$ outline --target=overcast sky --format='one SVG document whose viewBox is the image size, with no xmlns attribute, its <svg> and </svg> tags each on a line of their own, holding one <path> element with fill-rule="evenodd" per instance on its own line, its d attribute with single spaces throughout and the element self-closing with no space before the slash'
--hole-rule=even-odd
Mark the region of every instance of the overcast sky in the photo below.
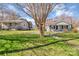
<svg viewBox="0 0 79 59">
<path fill-rule="evenodd" d="M 79 18 L 79 4 L 75 3 L 76 4 L 72 3 L 74 4 L 67 3 L 69 4 L 60 4 L 55 7 L 53 11 L 49 14 L 48 18 L 53 18 L 57 16 L 59 16 L 63 14 L 68 15 L 66 16 L 71 16 L 77 18 Z M 25 18 L 29 21 L 33 21 L 33 19 L 32 19 L 26 15 L 26 14 L 21 7 L 16 4 L 0 4 L 1 7 L 3 7 L 14 10 L 14 12 L 15 10 L 17 14 Z"/>
</svg>

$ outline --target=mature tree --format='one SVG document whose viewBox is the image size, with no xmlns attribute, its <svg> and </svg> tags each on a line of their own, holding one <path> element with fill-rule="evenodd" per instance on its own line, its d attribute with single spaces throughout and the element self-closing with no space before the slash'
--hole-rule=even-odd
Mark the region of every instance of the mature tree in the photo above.
<svg viewBox="0 0 79 59">
<path fill-rule="evenodd" d="M 0 10 L 0 20 L 7 20 L 5 19 L 10 20 L 15 20 L 19 18 L 16 14 L 17 13 L 12 10 L 9 10 L 2 8 Z"/>
<path fill-rule="evenodd" d="M 11 15 L 13 20 L 18 20 L 19 17 L 14 10 L 13 12 L 12 10 Z"/>
<path fill-rule="evenodd" d="M 24 6 L 26 14 L 33 18 L 35 21 L 35 23 L 37 27 L 40 32 L 40 35 L 43 36 L 44 35 L 45 23 L 47 18 L 49 14 L 54 8 L 56 6 L 55 2 L 54 4 L 52 3 L 26 3 L 24 4 L 19 4 L 23 6 Z"/>
</svg>

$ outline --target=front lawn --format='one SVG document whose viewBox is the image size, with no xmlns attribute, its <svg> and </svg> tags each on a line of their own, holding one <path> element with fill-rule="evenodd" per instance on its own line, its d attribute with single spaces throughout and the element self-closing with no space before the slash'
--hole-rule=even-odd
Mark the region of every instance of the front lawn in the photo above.
<svg viewBox="0 0 79 59">
<path fill-rule="evenodd" d="M 59 33 L 58 35 L 62 36 L 64 39 L 59 39 L 52 37 L 54 36 L 48 37 L 40 37 L 39 34 L 33 31 L 0 31 L 0 55 L 15 56 L 36 56 L 34 55 L 39 56 L 60 56 L 58 55 L 63 56 L 63 55 L 65 56 L 69 55 L 67 56 L 73 56 L 71 55 L 75 56 L 79 55 L 78 51 L 79 53 L 79 51 L 78 47 L 79 43 L 78 35 L 79 36 L 78 34 L 79 34 L 79 33 L 73 33 L 74 34 L 66 33 Z M 71 39 L 66 39 L 68 38 L 73 38 Z"/>
</svg>

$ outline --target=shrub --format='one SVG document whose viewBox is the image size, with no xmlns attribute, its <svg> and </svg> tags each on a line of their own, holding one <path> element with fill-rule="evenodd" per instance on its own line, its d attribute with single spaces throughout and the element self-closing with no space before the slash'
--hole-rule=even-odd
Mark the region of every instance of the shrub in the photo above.
<svg viewBox="0 0 79 59">
<path fill-rule="evenodd" d="M 73 28 L 72 31 L 72 32 L 77 33 L 78 32 L 77 28 Z"/>
<path fill-rule="evenodd" d="M 64 32 L 68 32 L 69 31 L 65 28 L 64 27 Z"/>
</svg>

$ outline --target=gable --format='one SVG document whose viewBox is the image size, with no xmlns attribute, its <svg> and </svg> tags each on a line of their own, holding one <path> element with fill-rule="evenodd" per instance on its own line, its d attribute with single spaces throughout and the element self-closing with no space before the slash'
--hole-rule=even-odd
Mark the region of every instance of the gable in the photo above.
<svg viewBox="0 0 79 59">
<path fill-rule="evenodd" d="M 64 22 L 60 22 L 55 25 L 70 25 L 68 23 Z"/>
</svg>

